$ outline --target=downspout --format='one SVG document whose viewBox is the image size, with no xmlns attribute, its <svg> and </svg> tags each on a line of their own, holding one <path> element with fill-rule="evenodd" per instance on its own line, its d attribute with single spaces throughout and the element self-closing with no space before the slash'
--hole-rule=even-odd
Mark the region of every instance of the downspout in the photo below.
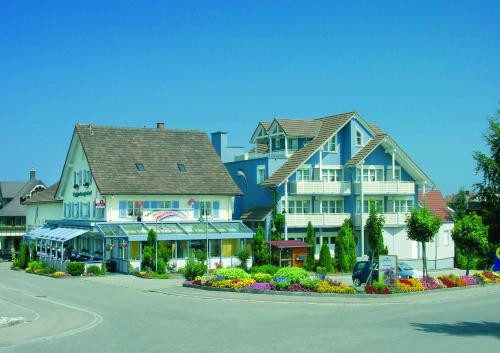
<svg viewBox="0 0 500 353">
<path fill-rule="evenodd" d="M 364 164 L 364 159 L 362 162 L 361 160 L 360 177 L 360 203 L 361 233 L 361 256 L 364 256 L 365 252 L 364 230 L 364 224 L 363 220 L 364 210 L 364 206 L 363 185 Z"/>
<path fill-rule="evenodd" d="M 289 180 L 287 179 L 286 178 L 284 190 L 285 192 L 285 217 L 284 232 L 284 236 L 285 240 L 288 240 L 288 230 L 286 218 L 288 208 L 288 184 Z"/>
</svg>

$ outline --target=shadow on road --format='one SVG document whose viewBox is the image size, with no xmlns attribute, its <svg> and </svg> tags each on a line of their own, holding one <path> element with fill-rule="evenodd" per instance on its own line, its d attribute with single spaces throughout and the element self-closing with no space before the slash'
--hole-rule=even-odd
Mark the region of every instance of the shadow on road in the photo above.
<svg viewBox="0 0 500 353">
<path fill-rule="evenodd" d="M 414 323 L 410 324 L 417 330 L 430 333 L 444 333 L 449 335 L 464 336 L 491 336 L 500 339 L 500 323 L 494 322 L 459 322 L 452 324 L 436 324 Z"/>
</svg>

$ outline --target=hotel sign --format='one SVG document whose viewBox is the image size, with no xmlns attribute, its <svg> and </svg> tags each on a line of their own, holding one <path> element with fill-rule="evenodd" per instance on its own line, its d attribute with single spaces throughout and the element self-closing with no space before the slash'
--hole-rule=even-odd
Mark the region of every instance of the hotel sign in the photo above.
<svg viewBox="0 0 500 353">
<path fill-rule="evenodd" d="M 96 199 L 95 202 L 95 207 L 98 208 L 104 208 L 106 207 L 106 203 L 105 203 L 104 199 Z"/>
<path fill-rule="evenodd" d="M 92 195 L 92 191 L 90 189 L 89 191 L 85 191 L 73 192 L 73 196 L 76 197 L 83 197 Z"/>
</svg>

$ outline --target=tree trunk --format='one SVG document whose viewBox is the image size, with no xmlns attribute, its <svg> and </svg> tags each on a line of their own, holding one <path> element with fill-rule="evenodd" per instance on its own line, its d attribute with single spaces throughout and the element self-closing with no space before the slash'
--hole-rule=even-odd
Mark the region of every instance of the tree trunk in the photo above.
<svg viewBox="0 0 500 353">
<path fill-rule="evenodd" d="M 423 270 L 423 276 L 426 277 L 427 277 L 427 270 L 426 255 L 426 251 L 425 242 L 422 242 L 422 252 Z"/>
<path fill-rule="evenodd" d="M 469 274 L 470 265 L 472 252 L 470 248 L 470 246 L 467 250 L 467 255 L 466 272 L 466 276 L 470 275 Z"/>
<path fill-rule="evenodd" d="M 367 280 L 367 284 L 372 284 L 372 279 L 374 264 L 374 252 L 372 249 L 370 260 L 370 264 L 371 268 L 370 269 L 370 273 Z"/>
</svg>

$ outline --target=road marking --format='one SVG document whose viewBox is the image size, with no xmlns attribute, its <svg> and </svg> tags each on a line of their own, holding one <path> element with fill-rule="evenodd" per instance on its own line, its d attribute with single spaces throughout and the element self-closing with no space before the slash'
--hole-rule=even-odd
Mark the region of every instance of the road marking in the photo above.
<svg viewBox="0 0 500 353">
<path fill-rule="evenodd" d="M 93 320 L 87 324 L 74 329 L 68 330 L 52 335 L 29 339 L 18 342 L 11 345 L 7 346 L 0 347 L 0 351 L 17 346 L 36 343 L 52 341 L 58 339 L 82 333 L 92 329 L 99 325 L 103 322 L 103 317 L 97 313 L 86 309 L 68 304 L 63 303 L 53 300 L 47 298 L 42 296 L 33 295 L 23 290 L 15 289 L 0 285 L 2 288 L 18 292 L 25 296 L 41 301 L 44 301 L 49 303 L 85 313 L 93 317 Z"/>
</svg>

